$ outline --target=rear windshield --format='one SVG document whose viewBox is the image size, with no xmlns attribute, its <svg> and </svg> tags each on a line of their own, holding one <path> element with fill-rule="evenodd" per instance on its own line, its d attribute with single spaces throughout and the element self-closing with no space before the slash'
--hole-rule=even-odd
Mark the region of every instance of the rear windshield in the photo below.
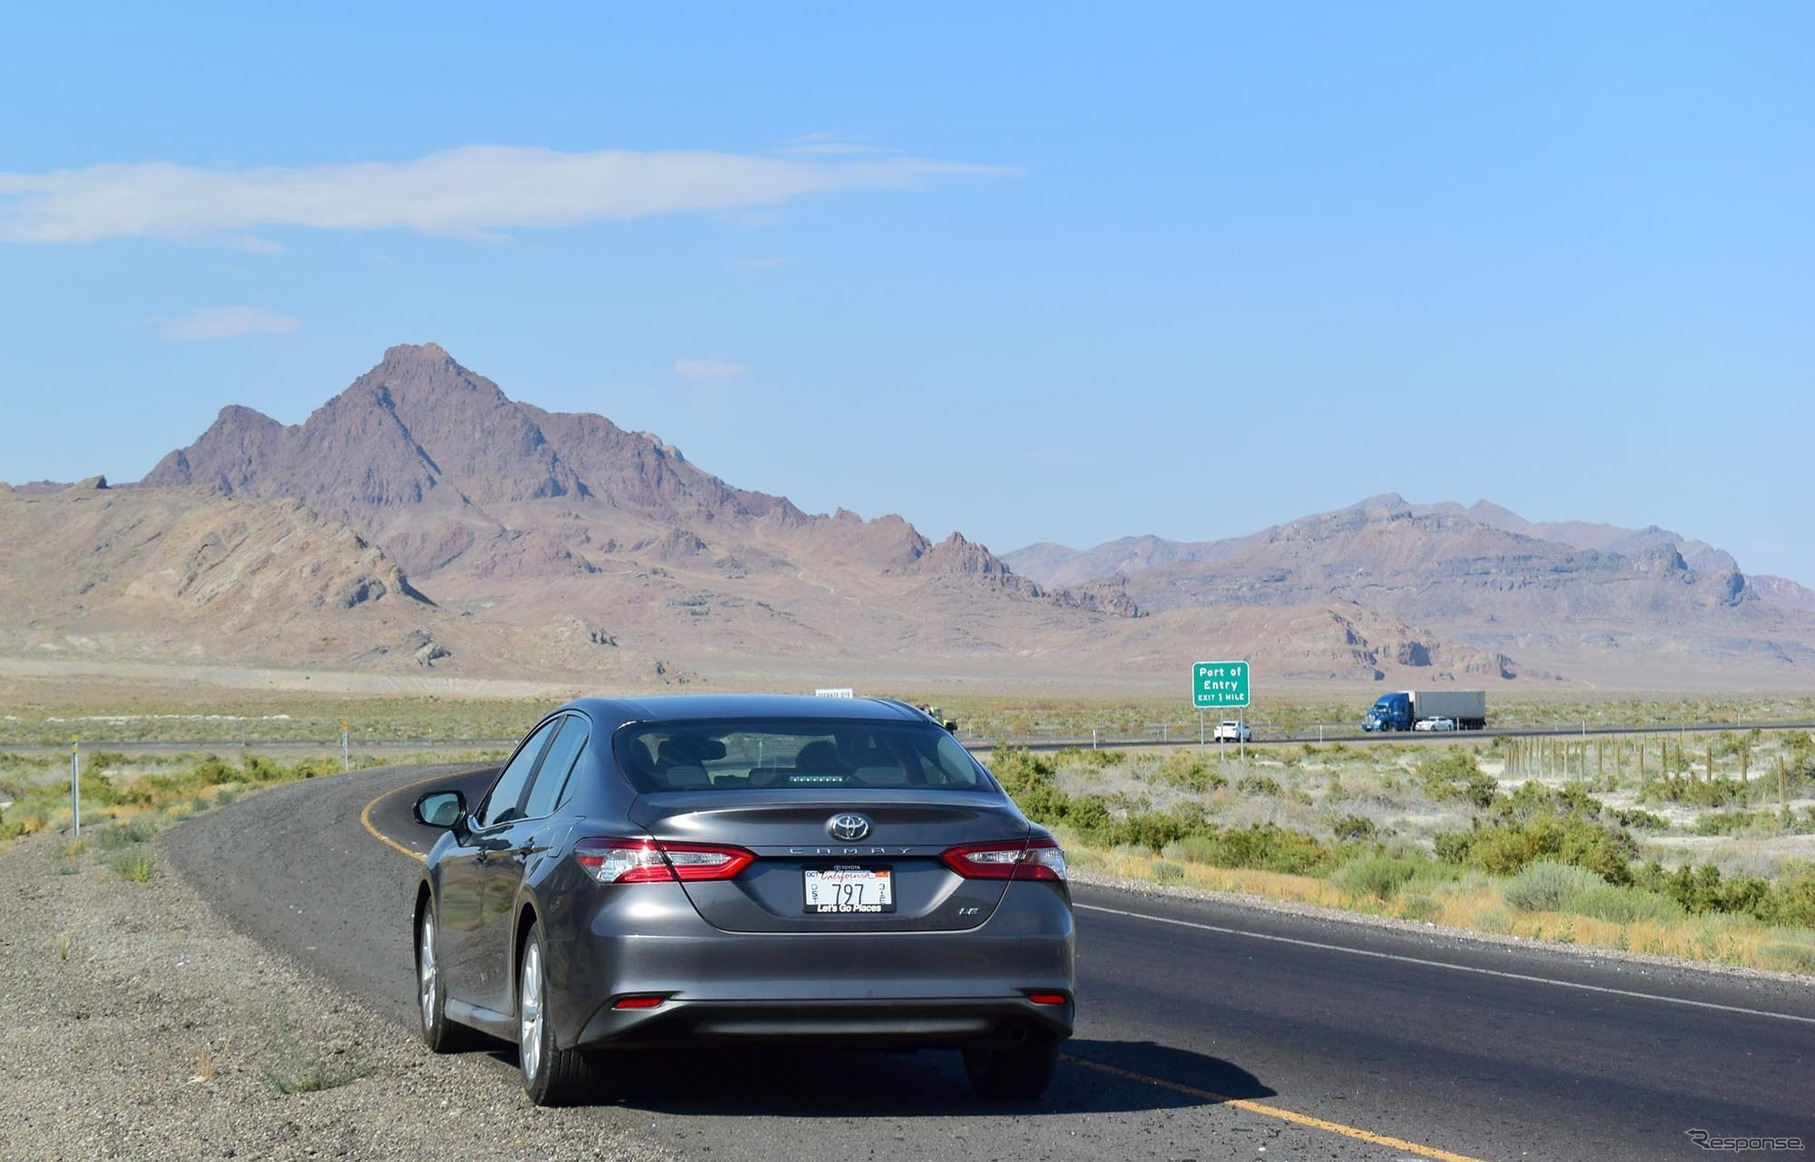
<svg viewBox="0 0 1815 1162">
<path fill-rule="evenodd" d="M 831 787 L 993 790 L 988 774 L 948 732 L 930 723 L 764 719 L 736 720 L 630 724 L 617 731 L 612 747 L 620 767 L 638 792 L 767 789 L 810 791 Z"/>
</svg>

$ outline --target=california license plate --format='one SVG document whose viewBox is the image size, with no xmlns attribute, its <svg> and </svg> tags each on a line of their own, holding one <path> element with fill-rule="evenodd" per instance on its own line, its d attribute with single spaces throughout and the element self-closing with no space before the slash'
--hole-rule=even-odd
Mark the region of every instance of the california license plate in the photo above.
<svg viewBox="0 0 1815 1162">
<path fill-rule="evenodd" d="M 804 870 L 804 899 L 806 913 L 854 914 L 891 912 L 895 910 L 892 889 L 892 868 L 841 866 L 837 867 Z"/>
</svg>

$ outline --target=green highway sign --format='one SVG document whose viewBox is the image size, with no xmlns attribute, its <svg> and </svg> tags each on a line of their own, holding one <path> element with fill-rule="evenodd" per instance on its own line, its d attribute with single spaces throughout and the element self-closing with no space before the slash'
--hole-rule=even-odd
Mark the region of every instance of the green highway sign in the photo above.
<svg viewBox="0 0 1815 1162">
<path fill-rule="evenodd" d="M 1237 661 L 1195 662 L 1192 679 L 1193 699 L 1195 708 L 1247 707 L 1250 703 L 1249 662 Z"/>
</svg>

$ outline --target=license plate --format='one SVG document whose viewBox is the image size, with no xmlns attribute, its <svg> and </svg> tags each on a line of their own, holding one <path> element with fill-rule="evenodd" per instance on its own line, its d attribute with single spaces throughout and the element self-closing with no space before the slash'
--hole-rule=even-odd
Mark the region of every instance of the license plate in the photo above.
<svg viewBox="0 0 1815 1162">
<path fill-rule="evenodd" d="M 804 870 L 804 905 L 806 913 L 821 914 L 852 914 L 893 912 L 892 868 L 838 867 Z"/>
</svg>

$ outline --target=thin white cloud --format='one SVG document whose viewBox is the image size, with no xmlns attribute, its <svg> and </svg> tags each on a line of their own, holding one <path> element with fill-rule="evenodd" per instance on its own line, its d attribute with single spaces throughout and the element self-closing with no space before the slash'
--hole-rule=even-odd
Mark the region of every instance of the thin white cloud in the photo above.
<svg viewBox="0 0 1815 1162">
<path fill-rule="evenodd" d="M 257 307 L 240 306 L 198 309 L 180 318 L 167 321 L 160 329 L 161 337 L 172 342 L 227 339 L 255 333 L 279 333 L 297 331 L 302 325 L 300 320 Z"/>
<path fill-rule="evenodd" d="M 833 156 L 868 155 L 895 153 L 895 151 L 868 144 L 862 141 L 845 138 L 830 132 L 816 132 L 803 135 L 781 142 L 776 148 L 781 152 L 791 154 Z"/>
<path fill-rule="evenodd" d="M 741 377 L 749 371 L 748 365 L 732 362 L 707 359 L 676 359 L 673 366 L 676 373 L 684 378 L 695 380 L 720 381 Z"/>
<path fill-rule="evenodd" d="M 777 206 L 802 196 L 864 189 L 916 191 L 938 176 L 1006 174 L 1001 168 L 891 156 L 846 160 L 815 160 L 697 151 L 563 153 L 549 149 L 475 145 L 404 161 L 222 171 L 159 162 L 103 165 L 38 174 L 0 172 L 0 243 L 80 244 L 121 237 L 201 239 L 281 226 L 351 231 L 405 229 L 431 235 L 482 238 L 510 228 L 554 228 L 601 220 L 626 220 L 661 214 L 737 211 Z"/>
</svg>

